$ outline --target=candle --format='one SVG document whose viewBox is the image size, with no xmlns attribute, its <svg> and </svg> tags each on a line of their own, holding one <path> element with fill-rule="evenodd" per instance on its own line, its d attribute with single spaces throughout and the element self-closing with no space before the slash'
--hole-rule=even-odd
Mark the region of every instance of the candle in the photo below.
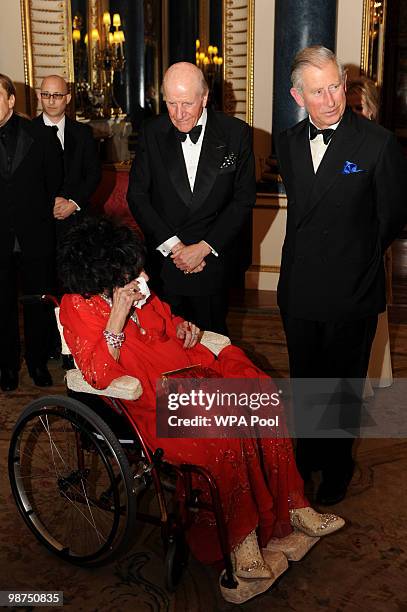
<svg viewBox="0 0 407 612">
<path fill-rule="evenodd" d="M 113 26 L 117 28 L 121 26 L 121 23 L 120 14 L 116 13 L 113 16 Z"/>
<path fill-rule="evenodd" d="M 111 23 L 111 19 L 110 14 L 108 11 L 105 11 L 103 14 L 103 24 L 110 27 Z"/>
</svg>

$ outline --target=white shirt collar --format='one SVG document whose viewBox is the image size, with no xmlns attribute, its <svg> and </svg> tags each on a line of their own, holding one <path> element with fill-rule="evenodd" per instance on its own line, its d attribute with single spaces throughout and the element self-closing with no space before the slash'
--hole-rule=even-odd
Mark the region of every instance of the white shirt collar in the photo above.
<svg viewBox="0 0 407 612">
<path fill-rule="evenodd" d="M 207 111 L 206 106 L 203 110 L 201 115 L 197 123 L 197 125 L 202 125 L 204 131 L 207 121 Z"/>
<path fill-rule="evenodd" d="M 342 119 L 342 116 L 341 119 L 336 123 L 332 125 L 325 129 L 331 129 L 336 130 L 340 123 Z M 309 117 L 309 122 L 313 124 L 317 129 L 319 129 L 312 120 L 310 116 Z"/>
<path fill-rule="evenodd" d="M 65 122 L 65 115 L 63 115 L 63 116 L 58 123 L 52 122 L 50 118 L 44 113 L 42 115 L 44 123 L 48 126 L 52 126 L 56 125 L 58 127 L 58 131 L 60 131 L 64 134 Z"/>
</svg>

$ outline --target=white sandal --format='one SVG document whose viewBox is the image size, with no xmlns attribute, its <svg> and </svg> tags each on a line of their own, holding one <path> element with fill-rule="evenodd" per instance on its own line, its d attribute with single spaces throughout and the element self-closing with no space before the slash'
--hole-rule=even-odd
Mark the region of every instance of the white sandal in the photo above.
<svg viewBox="0 0 407 612">
<path fill-rule="evenodd" d="M 332 533 L 342 528 L 345 524 L 344 519 L 334 514 L 321 514 L 309 506 L 304 508 L 294 509 L 289 511 L 291 525 L 300 531 L 312 537 L 321 537 Z"/>
</svg>

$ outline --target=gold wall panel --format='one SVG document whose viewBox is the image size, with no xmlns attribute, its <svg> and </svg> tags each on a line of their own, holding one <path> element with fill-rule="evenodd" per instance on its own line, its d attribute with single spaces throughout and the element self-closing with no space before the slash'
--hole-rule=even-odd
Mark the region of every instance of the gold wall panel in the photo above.
<svg viewBox="0 0 407 612">
<path fill-rule="evenodd" d="M 224 59 L 223 70 L 223 108 L 226 113 L 239 117 L 251 125 L 253 124 L 253 63 L 254 41 L 254 0 L 224 0 L 223 7 L 223 55 Z"/>
<path fill-rule="evenodd" d="M 22 25 L 23 30 L 24 66 L 26 88 L 27 112 L 34 117 L 40 110 L 35 93 L 39 88 L 43 78 L 51 74 L 57 74 L 63 77 L 69 83 L 73 83 L 73 63 L 70 2 L 59 0 L 21 0 Z"/>
</svg>

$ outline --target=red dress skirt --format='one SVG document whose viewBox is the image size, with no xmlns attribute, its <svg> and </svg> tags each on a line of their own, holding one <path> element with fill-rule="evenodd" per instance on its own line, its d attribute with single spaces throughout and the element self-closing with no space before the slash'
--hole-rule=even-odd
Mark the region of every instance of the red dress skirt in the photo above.
<svg viewBox="0 0 407 612">
<path fill-rule="evenodd" d="M 217 484 L 231 547 L 238 545 L 256 527 L 261 545 L 265 545 L 271 537 L 284 537 L 292 531 L 289 518 L 289 509 L 308 506 L 310 502 L 304 497 L 303 482 L 296 467 L 291 440 L 284 438 L 232 439 L 157 438 L 156 433 L 156 382 L 164 372 L 199 363 L 215 370 L 220 378 L 268 378 L 265 374 L 254 365 L 238 347 L 230 346 L 223 349 L 217 358 L 201 343 L 190 349 L 183 349 L 183 342 L 176 337 L 176 327 L 183 319 L 173 316 L 167 304 L 152 296 L 137 314 L 141 326 L 147 333 L 143 335 L 135 322 L 129 319 L 124 329 L 125 337 L 118 363 L 110 356 L 103 334 L 110 311 L 109 305 L 97 295 L 87 299 L 75 294 L 64 295 L 61 305 L 60 316 L 66 341 L 87 382 L 99 389 L 106 388 L 117 376 L 130 375 L 140 379 L 144 394 L 136 401 L 125 401 L 126 405 L 150 449 L 163 448 L 165 459 L 176 464 L 191 463 L 204 467 L 211 472 Z M 187 535 L 192 553 L 203 562 L 214 562 L 222 558 L 213 514 L 207 511 L 199 511 Z M 193 486 L 203 490 L 204 496 L 209 494 L 201 478 L 197 476 Z"/>
</svg>

